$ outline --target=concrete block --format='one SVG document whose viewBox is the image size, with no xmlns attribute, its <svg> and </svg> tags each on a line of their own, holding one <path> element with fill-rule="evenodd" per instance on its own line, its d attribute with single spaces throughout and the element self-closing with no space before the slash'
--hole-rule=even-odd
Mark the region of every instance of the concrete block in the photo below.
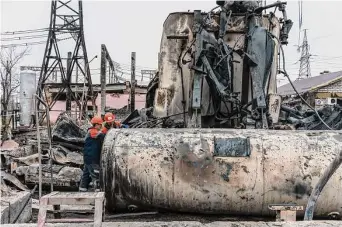
<svg viewBox="0 0 342 227">
<path fill-rule="evenodd" d="M 16 223 L 26 223 L 30 221 L 31 220 L 32 212 L 32 200 L 30 197 L 30 192 L 22 191 L 11 191 L 9 196 L 2 196 L 1 201 L 1 217 L 0 215 L 1 220 L 1 224 L 7 224 L 12 222 L 19 213 L 25 204 L 26 200 L 30 198 L 30 200 L 20 215 Z"/>
</svg>

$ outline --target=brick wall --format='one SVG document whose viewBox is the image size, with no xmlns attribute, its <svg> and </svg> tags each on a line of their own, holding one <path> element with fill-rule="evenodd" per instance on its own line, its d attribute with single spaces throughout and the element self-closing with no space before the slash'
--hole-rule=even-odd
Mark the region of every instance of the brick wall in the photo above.
<svg viewBox="0 0 342 227">
<path fill-rule="evenodd" d="M 319 92 L 342 92 L 342 80 L 341 80 L 337 82 L 322 88 L 317 91 Z"/>
</svg>

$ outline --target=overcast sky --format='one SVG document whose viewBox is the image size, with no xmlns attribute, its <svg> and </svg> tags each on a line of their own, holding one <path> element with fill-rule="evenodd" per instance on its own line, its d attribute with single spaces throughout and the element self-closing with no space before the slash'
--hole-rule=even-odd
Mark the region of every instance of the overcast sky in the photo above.
<svg viewBox="0 0 342 227">
<path fill-rule="evenodd" d="M 137 56 L 136 62 L 138 69 L 145 68 L 157 68 L 157 55 L 159 51 L 163 22 L 171 12 L 201 9 L 203 11 L 208 11 L 216 5 L 215 1 L 129 1 L 91 1 L 85 0 L 83 4 L 85 37 L 89 59 L 96 55 L 100 55 L 100 45 L 105 43 L 114 61 L 124 64 L 123 66 L 129 68 L 131 51 L 135 51 Z M 322 70 L 338 71 L 342 70 L 342 47 L 341 42 L 342 32 L 340 18 L 340 14 L 342 7 L 342 1 L 303 1 L 303 28 L 308 29 L 308 40 L 312 56 L 311 63 L 311 75 L 318 75 Z M 1 0 L 1 32 L 43 28 L 48 28 L 50 21 L 50 1 L 11 1 Z M 294 80 L 298 75 L 299 63 L 295 64 L 301 56 L 297 51 L 299 29 L 298 28 L 298 1 L 289 1 L 287 7 L 288 17 L 295 22 L 290 34 L 289 43 L 285 48 L 287 61 L 287 70 Z M 22 65 L 41 66 L 45 47 L 44 45 L 31 46 L 30 55 L 22 61 Z M 68 49 L 72 40 L 60 41 L 61 55 L 66 58 Z M 4 42 L 2 44 L 22 43 L 36 41 L 46 41 L 45 37 L 32 40 Z M 91 68 L 96 69 L 100 67 L 99 57 L 91 63 Z M 100 70 L 92 70 L 94 81 L 98 81 Z M 284 79 L 281 84 L 287 83 Z M 5 36 L 7 38 L 16 36 Z M 276 1 L 266 1 L 270 3 Z"/>
</svg>

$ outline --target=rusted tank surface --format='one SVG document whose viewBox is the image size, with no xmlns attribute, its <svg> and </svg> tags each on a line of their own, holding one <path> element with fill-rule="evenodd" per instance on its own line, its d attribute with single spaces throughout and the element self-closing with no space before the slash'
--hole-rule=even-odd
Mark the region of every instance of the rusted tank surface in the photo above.
<svg viewBox="0 0 342 227">
<path fill-rule="evenodd" d="M 115 210 L 126 209 L 130 204 L 143 208 L 160 208 L 184 212 L 253 215 L 259 215 L 266 216 L 274 213 L 268 210 L 268 204 L 293 203 L 305 206 L 312 189 L 337 152 L 342 146 L 342 136 L 340 131 L 281 131 L 259 130 L 206 129 L 112 129 L 105 138 L 102 159 L 102 168 L 103 172 L 101 178 L 106 196 L 108 210 Z M 325 187 L 318 201 L 315 216 L 324 216 L 331 212 L 342 212 L 342 169 L 340 168 L 332 177 Z"/>
</svg>

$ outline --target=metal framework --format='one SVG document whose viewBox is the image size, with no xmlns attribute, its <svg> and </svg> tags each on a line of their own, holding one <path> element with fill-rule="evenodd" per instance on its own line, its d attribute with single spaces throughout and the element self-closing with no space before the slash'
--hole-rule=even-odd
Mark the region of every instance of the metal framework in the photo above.
<svg viewBox="0 0 342 227">
<path fill-rule="evenodd" d="M 111 84 L 118 83 L 119 81 L 119 80 L 116 74 L 115 69 L 114 63 L 111 58 L 109 53 L 104 43 L 101 46 L 101 84 L 103 79 L 107 84 L 106 78 L 107 68 L 107 61 L 108 63 L 108 83 Z"/>
<path fill-rule="evenodd" d="M 141 81 L 143 81 L 144 77 L 144 75 L 148 75 L 148 79 L 151 80 L 152 80 L 155 75 L 157 71 L 155 70 L 141 70 Z"/>
<path fill-rule="evenodd" d="M 311 77 L 310 59 L 311 55 L 309 51 L 309 47 L 307 37 L 306 29 L 305 28 L 304 33 L 303 42 L 301 46 L 301 52 L 300 65 L 299 74 L 297 80 L 299 80 Z"/>
<path fill-rule="evenodd" d="M 51 5 L 51 9 L 49 33 L 45 50 L 37 91 L 38 96 L 47 101 L 50 110 L 55 104 L 60 94 L 65 90 L 69 96 L 68 106 L 72 100 L 76 102 L 76 110 L 78 109 L 80 113 L 79 118 L 86 116 L 87 106 L 88 101 L 91 100 L 93 105 L 95 106 L 95 96 L 93 90 L 85 42 L 83 27 L 83 18 L 82 1 L 78 0 L 78 7 L 72 7 L 72 1 L 60 1 L 52 0 Z M 73 51 L 69 54 L 66 68 L 64 67 L 56 34 L 65 33 L 70 34 L 75 41 Z M 59 92 L 50 100 L 47 99 L 46 88 L 46 83 L 56 70 L 60 73 L 61 81 L 61 86 Z M 77 83 L 83 83 L 83 91 L 82 95 L 72 92 L 71 86 L 74 68 L 77 71 Z M 40 123 L 44 120 L 45 114 L 40 116 Z M 40 101 L 37 105 L 40 106 Z"/>
</svg>

